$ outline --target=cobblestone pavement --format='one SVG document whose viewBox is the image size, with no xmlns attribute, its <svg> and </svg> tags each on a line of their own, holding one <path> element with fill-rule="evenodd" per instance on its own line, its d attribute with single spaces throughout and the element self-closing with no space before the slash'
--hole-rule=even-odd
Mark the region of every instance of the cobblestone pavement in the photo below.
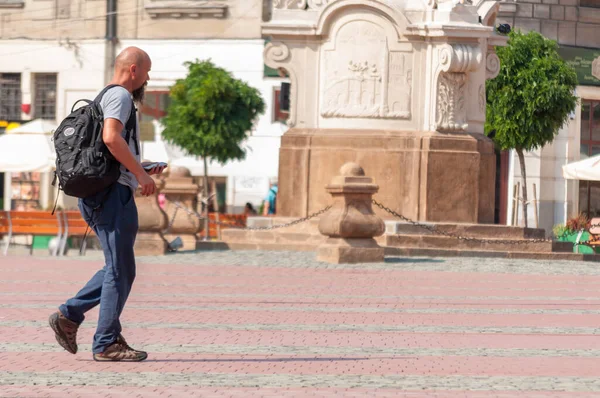
<svg viewBox="0 0 600 398">
<path fill-rule="evenodd" d="M 138 259 L 138 276 L 122 317 L 123 334 L 132 346 L 149 351 L 149 359 L 141 363 L 96 363 L 91 358 L 91 343 L 99 309 L 90 311 L 79 333 L 79 354 L 69 355 L 57 344 L 47 322 L 48 315 L 81 287 L 103 263 L 99 253 L 54 259 L 48 257 L 20 255 L 0 257 L 0 397 L 378 397 L 497 398 L 600 397 L 600 267 L 595 263 L 463 258 L 389 258 L 382 264 L 332 265 L 317 262 L 313 253 L 223 251 L 179 254 Z"/>
</svg>

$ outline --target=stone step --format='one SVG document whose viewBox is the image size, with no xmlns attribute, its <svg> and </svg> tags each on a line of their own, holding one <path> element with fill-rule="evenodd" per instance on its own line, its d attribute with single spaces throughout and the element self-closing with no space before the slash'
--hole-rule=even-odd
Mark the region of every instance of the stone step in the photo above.
<svg viewBox="0 0 600 398">
<path fill-rule="evenodd" d="M 396 247 L 385 247 L 385 256 L 427 257 L 465 257 L 488 258 L 522 259 L 539 260 L 566 261 L 579 261 L 600 262 L 600 255 L 590 254 L 583 254 L 560 252 L 542 252 L 510 251 L 476 250 L 456 250 L 450 249 L 428 248 Z"/>
<path fill-rule="evenodd" d="M 485 224 L 462 224 L 440 223 L 432 223 L 422 222 L 422 224 L 435 228 L 440 231 L 462 236 L 466 237 L 481 238 L 516 239 L 536 239 L 545 238 L 545 229 L 525 228 L 501 225 Z M 406 222 L 392 221 L 385 221 L 386 227 L 386 234 L 391 235 L 398 235 L 402 234 L 415 235 L 432 235 L 433 233 L 426 229 Z"/>
<path fill-rule="evenodd" d="M 545 237 L 545 230 L 543 229 L 516 227 L 511 226 L 487 224 L 432 223 L 430 222 L 422 222 L 421 224 L 433 227 L 441 231 L 467 237 L 482 238 L 523 239 L 537 239 Z M 426 229 L 406 222 L 391 220 L 385 220 L 386 234 L 393 235 L 401 234 L 416 235 L 431 235 L 433 233 Z M 249 217 L 247 221 L 247 226 L 252 227 L 271 227 L 274 225 L 286 224 L 297 219 L 290 217 Z M 319 234 L 318 226 L 319 222 L 319 218 L 317 217 L 310 220 L 288 227 L 279 229 L 288 232 L 304 232 L 308 233 Z"/>
<path fill-rule="evenodd" d="M 287 217 L 248 217 L 247 222 L 247 227 L 271 227 L 290 223 L 297 220 L 299 218 Z M 318 226 L 319 222 L 319 217 L 314 218 L 291 226 L 287 226 L 284 228 L 277 228 L 275 229 L 287 232 L 302 232 L 306 233 L 319 234 Z"/>
<path fill-rule="evenodd" d="M 312 233 L 277 230 L 269 231 L 254 231 L 244 230 L 228 229 L 222 231 L 222 241 L 226 243 L 231 247 L 231 245 L 249 244 L 251 245 L 274 244 L 292 247 L 295 245 L 306 246 L 310 246 L 314 251 L 327 238 L 317 233 Z"/>
<path fill-rule="evenodd" d="M 553 252 L 553 242 L 529 242 L 523 239 L 512 239 L 522 242 L 518 244 L 501 242 L 501 239 L 484 238 L 490 240 L 487 242 L 465 241 L 450 237 L 435 235 L 385 235 L 378 239 L 378 243 L 383 246 L 390 247 L 401 247 L 441 249 L 460 250 L 490 250 L 522 252 Z"/>
</svg>

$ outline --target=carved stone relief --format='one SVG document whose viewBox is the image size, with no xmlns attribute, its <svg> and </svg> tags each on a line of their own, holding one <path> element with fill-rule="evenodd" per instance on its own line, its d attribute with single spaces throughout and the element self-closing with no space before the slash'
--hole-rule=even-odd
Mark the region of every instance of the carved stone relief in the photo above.
<svg viewBox="0 0 600 398">
<path fill-rule="evenodd" d="M 323 79 L 321 113 L 322 117 L 373 118 L 398 118 L 407 119 L 411 117 L 412 73 L 412 53 L 407 51 L 390 50 L 389 38 L 382 27 L 372 22 L 364 20 L 356 20 L 347 23 L 338 31 L 332 42 L 323 52 Z"/>
<path fill-rule="evenodd" d="M 309 8 L 313 9 L 317 9 L 317 10 L 322 8 L 330 2 L 333 0 L 308 0 L 308 4 Z"/>
<path fill-rule="evenodd" d="M 440 74 L 437 103 L 437 122 L 438 130 L 445 131 L 454 131 L 465 130 L 468 126 L 466 122 L 466 108 L 465 104 L 466 100 L 465 92 L 467 83 L 466 74 L 453 72 L 449 72 Z"/>
<path fill-rule="evenodd" d="M 500 69 L 500 61 L 498 56 L 494 53 L 488 53 L 486 60 L 486 79 L 492 79 L 496 77 L 499 73 Z"/>
<path fill-rule="evenodd" d="M 485 114 L 486 110 L 486 94 L 485 85 L 483 84 L 479 86 L 479 107 L 480 113 Z"/>
<path fill-rule="evenodd" d="M 307 4 L 307 0 L 273 0 L 273 8 L 278 9 L 290 9 L 303 10 L 305 9 Z"/>
<path fill-rule="evenodd" d="M 449 132 L 450 131 L 466 131 L 468 127 L 466 107 L 467 97 L 467 73 L 472 72 L 478 69 L 482 63 L 482 55 L 480 47 L 460 44 L 453 45 L 445 44 L 439 50 L 439 61 L 436 102 L 435 112 L 436 116 L 434 128 L 439 131 Z M 479 90 L 479 95 L 481 95 L 481 86 Z M 481 96 L 479 99 L 481 109 Z"/>
<path fill-rule="evenodd" d="M 333 0 L 273 0 L 273 8 L 278 9 L 304 10 L 308 7 L 308 8 L 317 10 L 322 8 Z"/>
</svg>

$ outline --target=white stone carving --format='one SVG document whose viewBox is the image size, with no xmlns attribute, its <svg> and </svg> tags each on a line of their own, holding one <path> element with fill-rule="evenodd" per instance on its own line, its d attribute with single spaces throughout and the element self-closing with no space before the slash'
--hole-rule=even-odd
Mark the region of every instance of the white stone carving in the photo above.
<svg viewBox="0 0 600 398">
<path fill-rule="evenodd" d="M 479 69 L 482 64 L 483 57 L 482 52 L 479 46 L 468 45 L 464 44 L 445 44 L 439 47 L 437 88 L 435 112 L 436 117 L 434 129 L 445 132 L 454 131 L 466 131 L 468 127 L 466 110 L 467 94 L 467 72 L 473 72 Z"/>
<path fill-rule="evenodd" d="M 318 10 L 322 8 L 330 2 L 332 0 L 308 0 L 308 4 L 309 8 Z"/>
<path fill-rule="evenodd" d="M 482 53 L 480 47 L 462 44 L 457 44 L 453 45 L 445 44 L 440 48 L 440 66 L 442 71 L 447 72 L 458 72 L 463 73 L 477 70 L 481 64 L 482 60 Z"/>
<path fill-rule="evenodd" d="M 407 119 L 411 117 L 412 74 L 412 53 L 404 51 L 390 51 L 387 33 L 381 26 L 366 20 L 356 20 L 344 24 L 339 30 L 328 47 L 323 52 L 323 81 L 321 111 L 322 117 L 367 118 L 396 118 Z"/>
<path fill-rule="evenodd" d="M 592 76 L 598 79 L 600 79 L 600 57 L 597 57 L 592 63 Z"/>
<path fill-rule="evenodd" d="M 465 93 L 467 82 L 466 74 L 453 72 L 445 72 L 440 75 L 439 80 L 437 103 L 437 118 L 436 122 L 438 131 L 463 131 L 467 129 L 468 125 L 466 119 Z"/>
<path fill-rule="evenodd" d="M 297 77 L 296 73 L 291 62 L 291 54 L 289 48 L 284 44 L 280 42 L 271 42 L 266 45 L 263 54 L 263 58 L 266 65 L 274 69 L 283 68 L 287 71 L 290 79 L 290 114 L 287 123 L 288 126 L 292 127 L 296 124 L 297 110 L 297 89 L 298 91 Z"/>
<path fill-rule="evenodd" d="M 273 8 L 278 9 L 290 9 L 303 10 L 305 9 L 307 4 L 307 0 L 273 0 Z"/>
<path fill-rule="evenodd" d="M 500 61 L 498 56 L 494 53 L 488 53 L 486 60 L 486 79 L 494 79 L 499 74 L 500 68 Z"/>
</svg>

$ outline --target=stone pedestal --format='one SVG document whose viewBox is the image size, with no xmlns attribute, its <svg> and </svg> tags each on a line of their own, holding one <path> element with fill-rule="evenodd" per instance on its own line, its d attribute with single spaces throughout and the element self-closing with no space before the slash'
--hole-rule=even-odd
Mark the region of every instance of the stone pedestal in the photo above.
<svg viewBox="0 0 600 398">
<path fill-rule="evenodd" d="M 340 170 L 340 176 L 334 177 L 326 189 L 333 198 L 333 204 L 331 209 L 321 217 L 319 224 L 319 232 L 328 237 L 327 241 L 318 248 L 317 255 L 317 260 L 333 263 L 349 263 L 380 262 L 384 261 L 384 249 L 378 245 L 373 238 L 382 235 L 386 229 L 383 221 L 372 211 L 372 195 L 378 191 L 378 187 L 371 178 L 365 176 L 364 170 L 357 163 L 346 163 Z"/>
<path fill-rule="evenodd" d="M 167 226 L 167 216 L 160 207 L 158 201 L 158 195 L 164 187 L 164 182 L 157 177 L 153 177 L 157 189 L 154 195 L 148 196 L 142 196 L 140 190 L 136 191 L 135 201 L 138 210 L 139 228 L 134 248 L 137 256 L 163 255 L 167 253 L 168 243 L 163 236 L 162 232 Z"/>
<path fill-rule="evenodd" d="M 280 150 L 278 216 L 300 218 L 319 210 L 331 202 L 329 195 L 323 188 L 344 162 L 355 162 L 365 165 L 365 172 L 381 184 L 376 199 L 395 211 L 415 220 L 439 222 L 494 223 L 495 154 L 492 141 L 480 134 L 444 134 L 436 132 L 417 135 L 411 132 L 398 132 L 378 130 L 357 131 L 332 129 L 305 129 L 293 128 L 283 136 Z M 377 208 L 376 214 L 385 219 L 392 219 L 391 215 Z"/>
<path fill-rule="evenodd" d="M 273 19 L 263 26 L 263 33 L 272 37 L 263 54 L 267 66 L 287 70 L 291 84 L 289 124 L 292 128 L 283 135 L 280 149 L 278 215 L 285 217 L 303 217 L 324 206 L 329 200 L 322 187 L 336 174 L 338 165 L 345 162 L 357 162 L 383 186 L 375 198 L 397 212 L 416 220 L 435 222 L 492 223 L 494 214 L 495 156 L 492 143 L 484 134 L 486 100 L 485 81 L 496 76 L 500 66 L 494 47 L 506 43 L 507 38 L 496 33 L 493 27 L 500 6 L 497 1 L 389 0 L 356 1 L 352 0 L 302 0 L 291 2 L 274 2 Z"/>
<path fill-rule="evenodd" d="M 196 246 L 198 241 L 198 234 L 202 228 L 202 222 L 196 217 L 190 215 L 181 209 L 177 209 L 173 202 L 178 202 L 187 209 L 197 210 L 199 186 L 194 183 L 190 171 L 186 168 L 180 167 L 176 167 L 169 172 L 165 179 L 165 186 L 162 191 L 167 199 L 165 207 L 169 224 L 173 220 L 169 228 L 165 233 L 165 238 L 170 242 L 179 236 L 183 243 L 182 250 L 196 250 Z"/>
</svg>

